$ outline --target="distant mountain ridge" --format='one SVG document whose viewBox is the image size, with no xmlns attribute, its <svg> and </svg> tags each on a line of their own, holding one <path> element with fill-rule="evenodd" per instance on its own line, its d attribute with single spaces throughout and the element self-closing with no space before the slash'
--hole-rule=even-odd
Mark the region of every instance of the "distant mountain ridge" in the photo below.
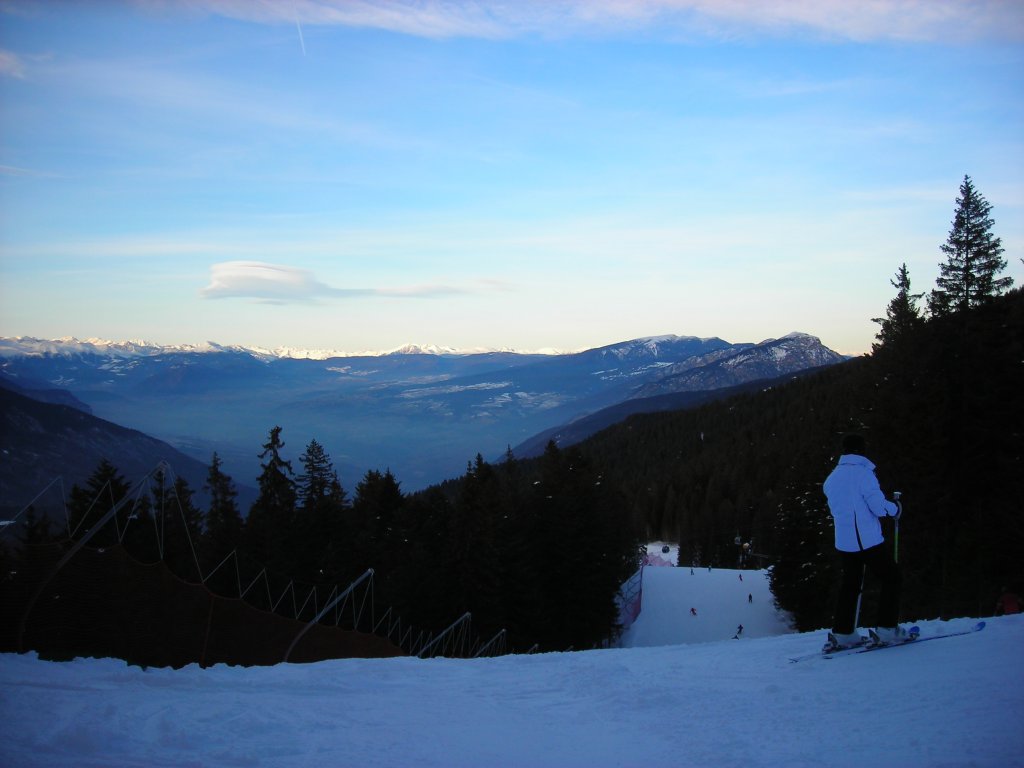
<svg viewBox="0 0 1024 768">
<path fill-rule="evenodd" d="M 91 407 L 77 398 L 69 390 L 50 386 L 48 382 L 44 382 L 32 380 L 23 380 L 19 382 L 0 369 L 0 386 L 21 395 L 37 401 L 61 405 L 66 405 L 91 415 L 92 411 Z"/>
<path fill-rule="evenodd" d="M 114 341 L 95 338 L 81 340 L 74 337 L 65 337 L 49 340 L 32 337 L 0 337 L 0 356 L 53 354 L 60 355 L 89 354 L 104 354 L 122 357 L 151 356 L 174 353 L 201 353 L 232 352 L 249 353 L 258 357 L 321 360 L 346 357 L 376 357 L 392 355 L 469 355 L 496 352 L 554 355 L 568 353 L 552 349 L 543 349 L 536 352 L 524 352 L 512 349 L 486 348 L 461 349 L 430 344 L 422 345 L 409 343 L 390 350 L 351 352 L 329 349 L 319 349 L 284 347 L 268 348 L 233 345 L 223 345 L 210 341 L 200 344 L 162 345 L 143 340 Z"/>
<path fill-rule="evenodd" d="M 259 472 L 258 452 L 272 426 L 281 426 L 288 456 L 298 468 L 298 457 L 312 438 L 327 450 L 346 487 L 350 488 L 370 469 L 390 468 L 409 491 L 460 475 L 477 453 L 492 460 L 535 436 L 628 401 L 674 393 L 713 390 L 844 360 L 813 336 L 798 333 L 757 343 L 730 343 L 719 338 L 667 335 L 640 338 L 574 353 L 557 355 L 500 351 L 455 353 L 438 348 L 408 347 L 393 354 L 320 358 L 283 355 L 210 343 L 201 347 L 160 347 L 140 342 L 16 339 L 0 339 L 0 376 L 34 398 L 33 390 L 63 389 L 102 419 L 144 432 L 206 463 L 216 449 L 227 471 L 241 484 L 252 484 Z"/>
<path fill-rule="evenodd" d="M 770 339 L 754 345 L 675 364 L 665 370 L 662 377 L 638 389 L 636 397 L 649 397 L 662 394 L 720 389 L 785 374 L 842 362 L 845 357 L 823 346 L 818 338 L 807 334 L 792 333 L 780 339 Z"/>
</svg>

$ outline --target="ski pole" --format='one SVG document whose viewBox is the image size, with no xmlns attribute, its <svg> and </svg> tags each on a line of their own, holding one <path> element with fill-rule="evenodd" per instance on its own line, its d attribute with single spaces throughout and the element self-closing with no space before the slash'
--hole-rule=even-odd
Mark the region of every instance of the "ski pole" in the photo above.
<svg viewBox="0 0 1024 768">
<path fill-rule="evenodd" d="M 898 563 L 899 530 L 899 519 L 903 510 L 900 509 L 900 514 L 895 518 L 894 541 L 894 562 Z M 892 494 L 897 503 L 899 503 L 901 496 L 901 491 L 896 491 Z"/>
</svg>

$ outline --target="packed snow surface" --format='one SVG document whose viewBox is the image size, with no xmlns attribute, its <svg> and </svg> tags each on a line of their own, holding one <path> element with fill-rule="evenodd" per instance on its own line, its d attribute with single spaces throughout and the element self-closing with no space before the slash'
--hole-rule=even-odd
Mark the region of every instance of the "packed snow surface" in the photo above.
<svg viewBox="0 0 1024 768">
<path fill-rule="evenodd" d="M 743 639 L 772 636 L 790 632 L 790 618 L 775 608 L 766 571 L 695 568 L 646 567 L 642 572 L 642 609 L 638 618 L 623 634 L 620 643 L 623 647 L 655 646 L 709 642 L 737 637 Z M 675 549 L 664 555 L 657 546 L 648 546 L 648 556 L 676 561 Z"/>
<path fill-rule="evenodd" d="M 867 654 L 793 664 L 787 659 L 820 648 L 825 633 L 791 634 L 770 607 L 762 573 L 719 570 L 645 567 L 644 607 L 623 648 L 472 660 L 356 659 L 247 668 L 225 666 L 143 670 L 115 660 L 80 659 L 66 663 L 42 662 L 33 655 L 0 654 L 0 765 L 9 767 L 274 766 L 600 767 L 605 766 L 873 766 L 1024 766 L 1024 675 L 1020 661 L 1024 640 L 1024 615 L 990 619 L 984 632 Z M 973 626 L 975 619 L 918 622 L 923 635 Z M 730 626 L 746 615 L 741 639 L 733 640 Z"/>
</svg>

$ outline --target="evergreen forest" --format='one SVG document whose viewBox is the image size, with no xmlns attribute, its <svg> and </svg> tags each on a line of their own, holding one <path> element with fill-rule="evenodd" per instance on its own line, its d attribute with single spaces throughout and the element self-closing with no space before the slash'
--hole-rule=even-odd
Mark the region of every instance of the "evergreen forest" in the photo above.
<svg viewBox="0 0 1024 768">
<path fill-rule="evenodd" d="M 262 448 L 258 498 L 245 515 L 239 510 L 234 485 L 214 453 L 206 480 L 207 510 L 198 509 L 186 481 L 159 475 L 155 485 L 129 509 L 136 526 L 124 519 L 122 546 L 142 563 L 163 560 L 176 575 L 228 596 L 236 582 L 220 564 L 232 558 L 246 575 L 265 569 L 277 587 L 289 583 L 345 585 L 374 568 L 377 602 L 388 605 L 409 624 L 439 630 L 467 611 L 482 638 L 505 629 L 513 651 L 587 649 L 608 642 L 616 633 L 618 588 L 639 566 L 642 541 L 679 541 L 680 565 L 768 568 L 776 600 L 802 631 L 830 625 L 835 577 L 831 519 L 821 486 L 839 456 L 840 439 L 849 431 L 863 434 L 884 492 L 901 491 L 905 515 L 886 532 L 903 571 L 903 616 L 908 619 L 989 615 L 1001 587 L 1024 588 L 1024 294 L 998 275 L 1005 266 L 986 202 L 966 176 L 944 252 L 948 259 L 925 312 L 918 309 L 905 264 L 891 283 L 898 292 L 886 310 L 872 353 L 757 391 L 674 412 L 636 415 L 573 446 L 550 445 L 536 459 L 470 460 L 463 476 L 409 495 L 390 471 L 370 470 L 352 489 L 344 490 L 323 446 L 313 439 L 294 465 L 286 457 L 282 428 L 273 426 Z M 67 529 L 72 539 L 83 536 L 102 514 L 127 496 L 131 484 L 104 461 L 86 485 L 70 492 Z M 15 570 L 20 553 L 53 536 L 53 523 L 29 510 L 21 544 L 0 548 L 5 573 Z M 91 547 L 115 544 L 113 530 L 93 536 Z M 134 534 L 160 523 L 160 539 Z M 162 514 L 172 504 L 181 514 Z"/>
<path fill-rule="evenodd" d="M 772 389 L 673 414 L 639 415 L 590 439 L 580 449 L 602 468 L 650 539 L 679 540 L 681 561 L 735 567 L 744 559 L 772 569 L 772 589 L 780 606 L 794 613 L 798 629 L 829 627 L 835 584 L 832 522 L 821 485 L 838 460 L 841 438 L 848 431 L 862 434 L 886 496 L 900 490 L 904 507 L 898 539 L 898 558 L 903 570 L 903 614 L 907 619 L 989 615 L 1002 586 L 1021 587 L 1024 569 L 1024 296 L 1018 289 L 985 305 L 948 317 L 929 319 L 900 339 L 872 353 Z M 896 545 L 893 526 L 886 535 Z"/>
</svg>

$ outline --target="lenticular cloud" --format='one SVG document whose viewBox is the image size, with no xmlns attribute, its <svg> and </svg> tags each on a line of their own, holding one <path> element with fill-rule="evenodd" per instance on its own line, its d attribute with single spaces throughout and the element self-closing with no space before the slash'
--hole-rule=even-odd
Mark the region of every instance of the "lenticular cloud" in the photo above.
<svg viewBox="0 0 1024 768">
<path fill-rule="evenodd" d="M 230 261 L 210 265 L 210 284 L 200 290 L 200 296 L 206 299 L 245 298 L 279 304 L 309 302 L 326 297 L 342 298 L 365 296 L 374 296 L 396 298 L 433 298 L 464 294 L 466 289 L 445 285 L 421 285 L 408 287 L 339 289 L 318 281 L 310 270 L 255 261 Z"/>
<path fill-rule="evenodd" d="M 304 269 L 255 261 L 231 261 L 211 265 L 211 282 L 199 292 L 203 298 L 211 299 L 232 298 L 251 298 L 280 303 L 309 301 L 323 296 L 350 296 L 364 294 L 368 291 L 336 289 L 318 281 L 310 271 Z"/>
</svg>

